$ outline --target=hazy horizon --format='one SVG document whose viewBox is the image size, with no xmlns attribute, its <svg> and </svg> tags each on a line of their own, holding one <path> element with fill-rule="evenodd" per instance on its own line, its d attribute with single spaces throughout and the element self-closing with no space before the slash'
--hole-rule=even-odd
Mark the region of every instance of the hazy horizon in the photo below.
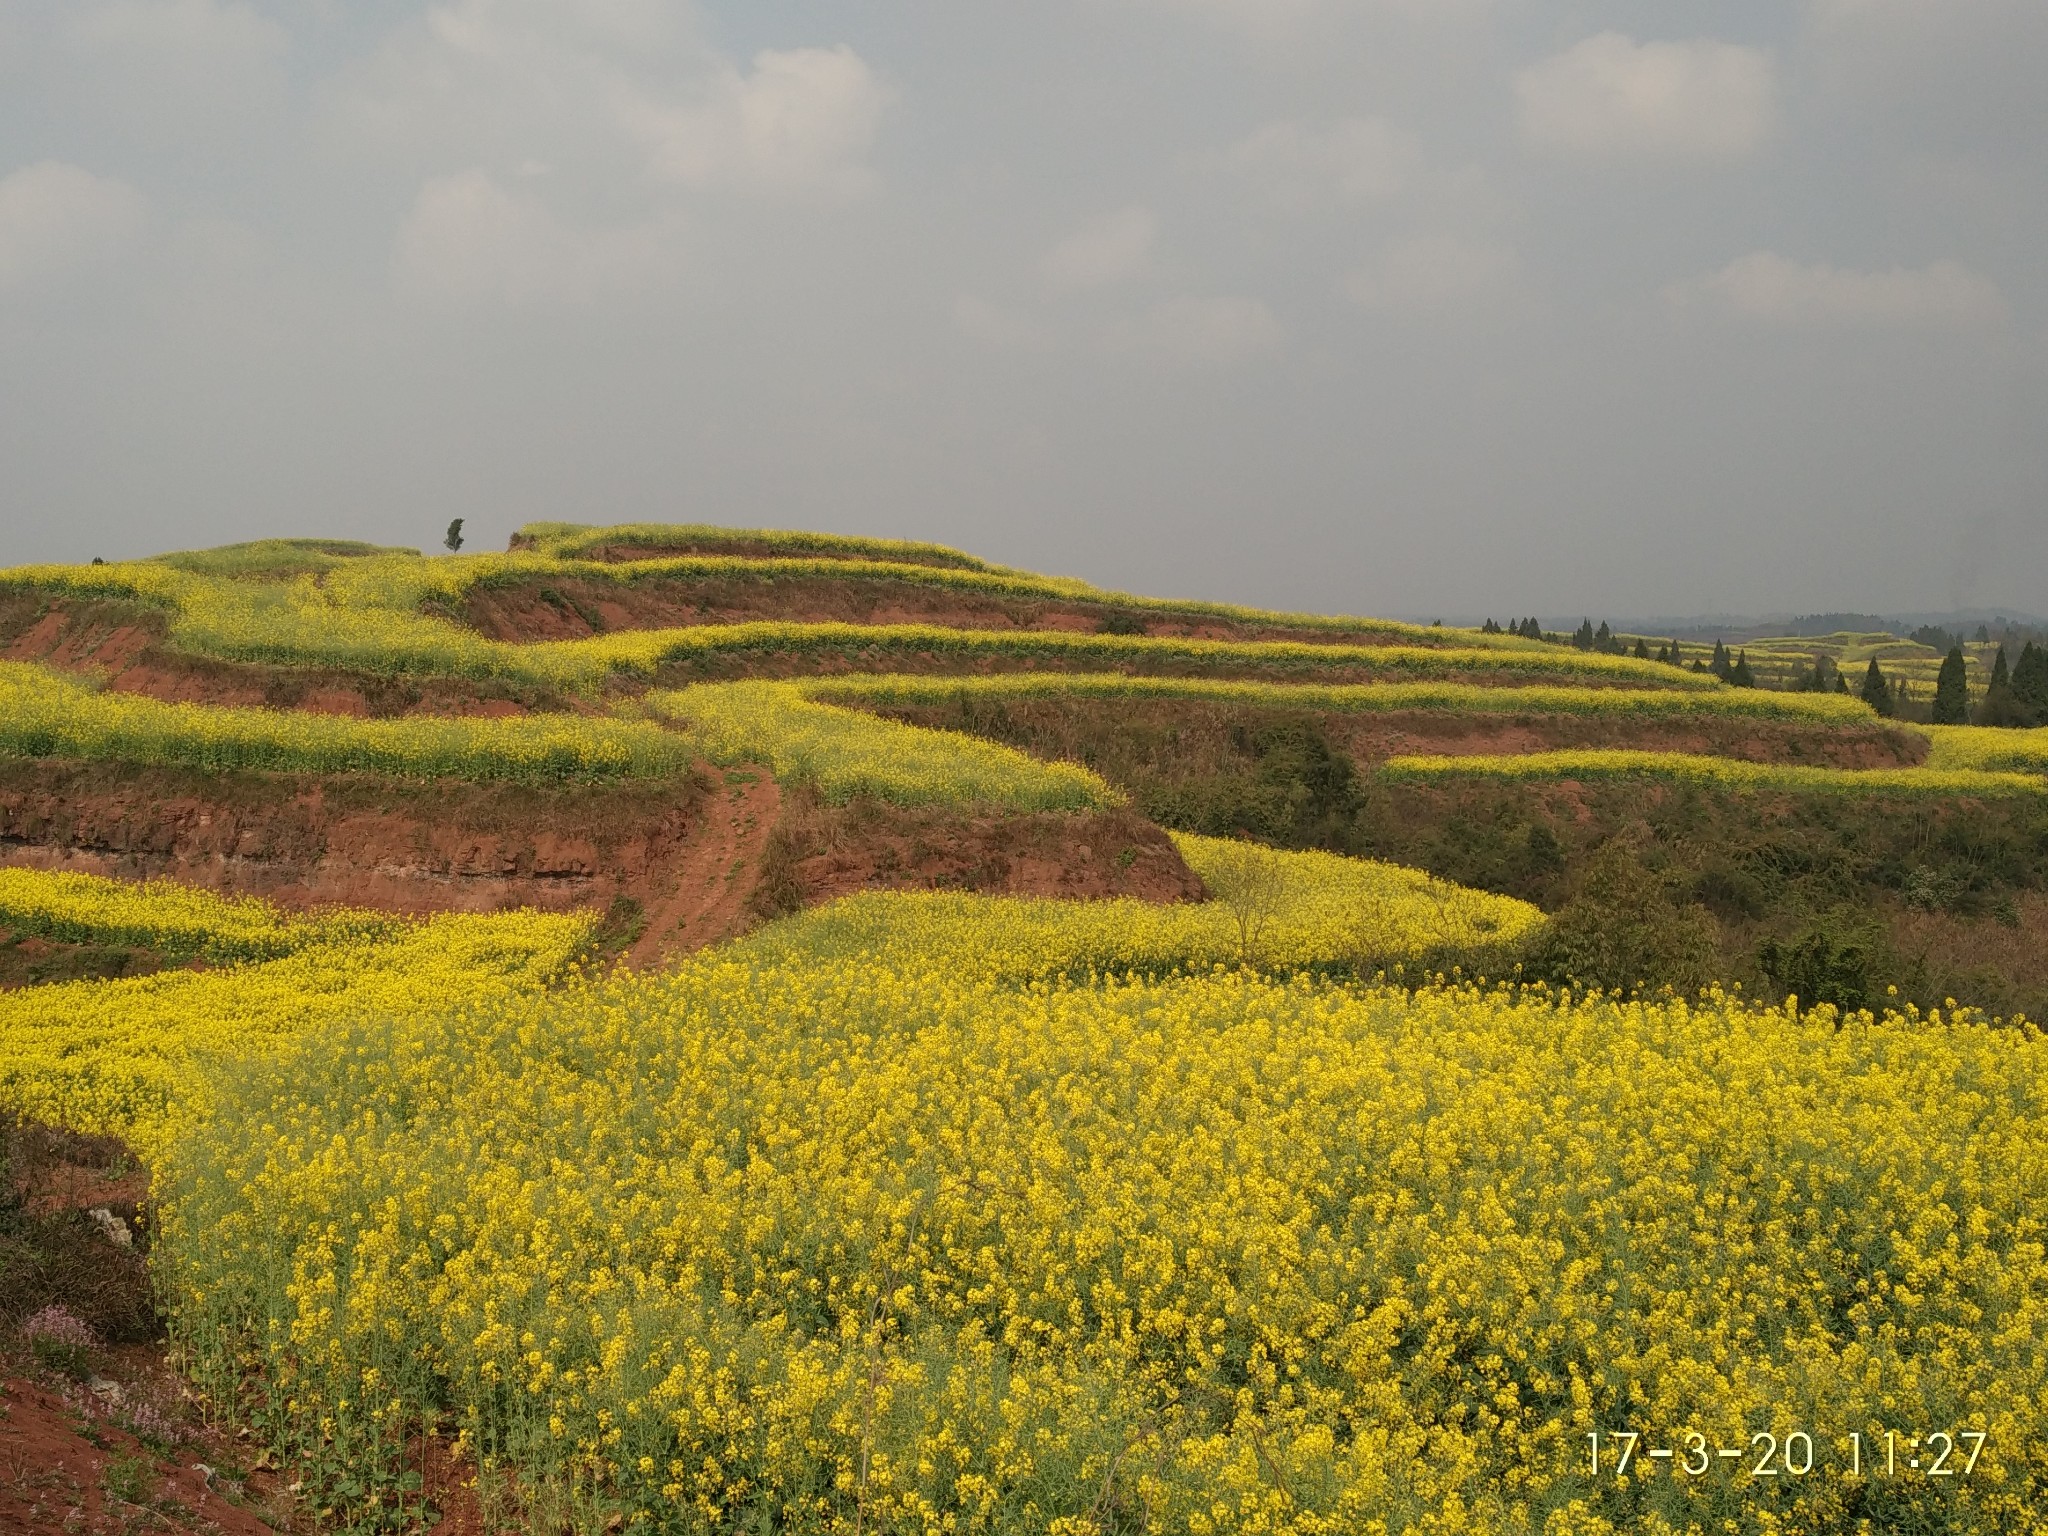
<svg viewBox="0 0 2048 1536">
<path fill-rule="evenodd" d="M 1522 7 L 1500 0 L 1079 0 L 1004 14 L 930 4 L 753 7 L 632 0 L 269 3 L 187 0 L 0 0 L 0 562 L 113 558 L 283 534 L 434 547 L 451 516 L 485 549 L 527 520 L 711 522 L 922 538 L 1119 588 L 1325 611 L 1704 615 L 2048 610 L 2048 92 L 2048 8 L 2015 0 L 1806 0 L 1796 5 Z"/>
</svg>

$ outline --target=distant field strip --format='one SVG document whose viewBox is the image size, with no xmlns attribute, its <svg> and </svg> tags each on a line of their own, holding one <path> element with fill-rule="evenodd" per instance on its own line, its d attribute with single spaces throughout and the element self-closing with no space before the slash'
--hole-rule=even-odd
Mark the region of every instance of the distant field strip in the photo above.
<svg viewBox="0 0 2048 1536">
<path fill-rule="evenodd" d="M 498 719 L 413 717 L 395 720 L 370 720 L 297 712 L 165 702 L 133 695 L 101 692 L 75 679 L 25 664 L 0 662 L 0 753 L 22 757 L 69 757 L 226 770 L 249 769 L 301 772 L 363 772 L 414 778 L 451 778 L 547 784 L 569 781 L 662 776 L 687 769 L 689 747 L 674 735 L 646 722 L 566 716 L 534 716 Z"/>
<path fill-rule="evenodd" d="M 797 685 L 784 682 L 741 682 L 650 693 L 645 704 L 659 716 L 675 723 L 680 741 L 718 764 L 766 763 L 780 780 L 810 780 L 830 801 L 841 802 L 859 793 L 902 804 L 985 803 L 1026 810 L 1083 810 L 1121 803 L 1122 795 L 1094 773 L 1071 763 L 1045 763 L 1015 750 L 960 734 L 906 725 L 807 699 Z"/>
<path fill-rule="evenodd" d="M 0 929 L 72 943 L 133 945 L 175 957 L 200 956 L 213 963 L 279 958 L 309 945 L 393 937 L 402 927 L 401 921 L 379 913 L 341 909 L 312 915 L 290 914 L 260 899 L 222 896 L 171 881 L 131 883 L 79 873 L 0 868 Z"/>
<path fill-rule="evenodd" d="M 1852 770 L 1763 763 L 1693 754 L 1618 750 L 1567 750 L 1516 755 L 1410 756 L 1390 758 L 1378 770 L 1386 777 L 1411 780 L 1478 776 L 1524 779 L 1572 779 L 1638 776 L 1751 789 L 1817 792 L 1999 796 L 2048 792 L 2048 783 L 2030 774 L 1959 769 L 1911 768 Z"/>
<path fill-rule="evenodd" d="M 1933 726 L 1922 728 L 1933 741 L 1928 767 L 1938 770 L 1974 770 L 2048 774 L 2048 728 L 2014 729 L 1970 726 Z"/>
<path fill-rule="evenodd" d="M 573 560 L 605 547 L 758 546 L 773 551 L 776 557 L 834 556 L 840 565 L 856 561 L 915 561 L 977 571 L 1002 571 L 1006 569 L 954 548 L 931 543 L 791 530 L 743 529 L 701 524 L 651 524 L 587 525 L 556 522 L 534 522 L 520 527 L 515 537 L 530 541 L 534 555 Z"/>
<path fill-rule="evenodd" d="M 1876 722 L 1875 713 L 1858 699 L 1838 695 L 1778 693 L 1747 689 L 1687 691 L 1537 686 L 1507 688 L 1432 682 L 1343 685 L 1290 684 L 1101 673 L 1023 673 L 964 677 L 894 674 L 835 676 L 801 680 L 798 684 L 809 698 L 889 705 L 935 705 L 966 697 L 977 700 L 1032 700 L 1069 698 L 1176 699 L 1333 713 L 1419 711 L 1465 714 L 1578 715 L 1634 717 L 1739 717 L 1839 724 Z"/>
<path fill-rule="evenodd" d="M 1270 877 L 1273 896 L 1242 929 L 1225 901 L 1167 905 L 1126 899 L 1084 902 L 934 893 L 871 893 L 848 897 L 766 928 L 728 953 L 754 963 L 864 964 L 1010 983 L 1096 974 L 1162 974 L 1246 963 L 1277 973 L 1334 972 L 1365 976 L 1398 966 L 1505 972 L 1548 926 L 1542 912 L 1527 903 L 1454 885 L 1413 869 L 1319 852 L 1291 852 L 1177 832 L 1173 838 L 1191 868 L 1219 890 L 1232 863 Z"/>
</svg>

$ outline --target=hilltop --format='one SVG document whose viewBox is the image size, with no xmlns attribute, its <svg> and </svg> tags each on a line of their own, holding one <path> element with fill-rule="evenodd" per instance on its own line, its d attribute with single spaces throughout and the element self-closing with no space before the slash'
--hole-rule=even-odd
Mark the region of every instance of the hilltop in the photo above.
<svg viewBox="0 0 2048 1536">
<path fill-rule="evenodd" d="M 1553 971 L 1614 984 L 1718 978 L 1814 990 L 1781 956 L 1820 953 L 1823 991 L 1853 1002 L 1895 986 L 1931 1005 L 1951 993 L 2006 1010 L 2048 1003 L 2027 953 L 2042 921 L 2041 749 L 2025 731 L 1991 742 L 1880 719 L 1852 698 L 1730 688 L 1686 669 L 1470 630 L 1133 595 L 1005 567 L 935 544 L 703 526 L 536 524 L 500 553 L 440 556 L 329 540 L 276 540 L 104 565 L 0 571 L 0 686 L 11 700 L 0 810 L 9 863 L 140 877 L 164 875 L 298 905 L 340 901 L 405 912 L 600 905 L 643 964 L 851 890 L 906 887 L 1186 902 L 1203 889 L 1165 834 L 1248 835 L 1271 846 L 1382 856 L 1560 912 L 1588 896 L 1594 855 L 1618 838 L 1639 841 L 1652 895 L 1709 945 L 1687 962 L 1645 953 L 1551 957 Z M 1835 636 L 1845 668 L 1879 654 L 1902 680 L 1932 666 L 1886 636 Z M 1779 653 L 1766 642 L 1749 653 L 1768 684 Z M 1786 668 L 1811 646 L 1784 641 Z"/>
</svg>

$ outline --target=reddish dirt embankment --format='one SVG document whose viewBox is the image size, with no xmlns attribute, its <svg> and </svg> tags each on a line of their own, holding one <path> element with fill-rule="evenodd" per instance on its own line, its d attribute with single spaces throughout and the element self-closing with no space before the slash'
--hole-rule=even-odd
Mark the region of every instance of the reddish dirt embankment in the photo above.
<svg viewBox="0 0 2048 1536">
<path fill-rule="evenodd" d="M 1289 640 L 1320 644 L 1390 644 L 1401 638 L 1376 629 L 1298 628 L 1082 600 L 1017 598 L 961 591 L 878 575 L 861 575 L 854 566 L 846 577 L 649 577 L 616 581 L 560 577 L 488 584 L 471 589 L 460 611 L 463 619 L 484 635 L 507 642 L 570 639 L 611 631 L 768 621 L 812 623 L 923 624 L 972 629 L 1097 632 L 1114 623 L 1125 633 L 1226 640 Z"/>
<path fill-rule="evenodd" d="M 1201 900 L 1206 891 L 1163 830 L 1128 809 L 1085 813 L 968 813 L 942 808 L 903 808 L 866 800 L 835 808 L 793 794 L 766 852 L 760 906 L 783 911 L 867 889 L 963 890 L 982 893 L 1087 900 L 1127 896 L 1157 902 Z"/>
<path fill-rule="evenodd" d="M 635 905 L 646 921 L 628 956 L 643 965 L 734 936 L 759 919 L 859 889 L 957 889 L 1081 899 L 1126 895 L 1160 901 L 1199 899 L 1202 887 L 1163 832 L 1129 811 L 1074 814 L 898 807 L 867 801 L 827 808 L 802 795 L 786 803 L 765 771 L 699 769 L 682 782 L 558 789 L 245 773 L 212 774 L 134 765 L 0 759 L 0 864 L 145 878 L 166 876 L 207 888 L 261 895 L 291 907 L 338 903 L 413 913 Z"/>
<path fill-rule="evenodd" d="M 166 876 L 204 887 L 260 895 L 294 906 L 341 902 L 407 912 L 602 905 L 622 895 L 646 903 L 665 895 L 686 848 L 705 830 L 705 802 L 719 781 L 704 771 L 675 782 L 557 789 L 255 773 L 226 773 L 55 760 L 0 760 L 0 862 L 140 878 Z"/>
</svg>

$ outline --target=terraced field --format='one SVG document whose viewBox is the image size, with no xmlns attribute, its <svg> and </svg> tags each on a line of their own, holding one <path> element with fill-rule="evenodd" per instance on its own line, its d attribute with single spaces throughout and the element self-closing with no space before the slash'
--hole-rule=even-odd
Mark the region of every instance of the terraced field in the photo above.
<svg viewBox="0 0 2048 1536">
<path fill-rule="evenodd" d="M 2048 756 L 2039 732 L 1915 729 L 1840 696 L 1731 689 L 1689 670 L 1460 630 L 1116 594 L 926 544 L 713 528 L 541 525 L 499 555 L 435 557 L 328 541 L 275 541 L 138 562 L 0 571 L 0 1111 L 123 1143 L 151 1169 L 150 1253 L 178 1360 L 269 1469 L 299 1529 L 417 1530 L 455 1508 L 466 1530 L 1119 1533 L 2029 1531 L 2048 1497 L 2048 1288 L 2040 1014 L 2048 988 Z M 1812 1442 L 1815 1475 L 1619 1476 L 1588 1462 L 1589 1434 Z M 1841 1474 L 1840 1458 L 1892 1431 L 1988 1436 L 1972 1474 L 1954 1481 Z M 39 1269 L 0 1311 L 110 1327 Z"/>
</svg>

